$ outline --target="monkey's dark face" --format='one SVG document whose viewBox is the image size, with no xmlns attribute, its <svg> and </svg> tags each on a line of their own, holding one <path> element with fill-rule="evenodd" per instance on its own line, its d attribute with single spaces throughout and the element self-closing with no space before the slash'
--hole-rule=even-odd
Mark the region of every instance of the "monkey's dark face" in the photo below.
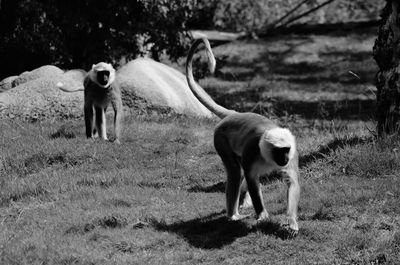
<svg viewBox="0 0 400 265">
<path fill-rule="evenodd" d="M 109 79 L 110 75 L 110 72 L 108 71 L 98 71 L 97 74 L 97 81 L 99 84 L 104 86 L 108 84 Z"/>
<path fill-rule="evenodd" d="M 289 157 L 290 147 L 273 147 L 271 151 L 272 151 L 272 155 L 273 159 L 279 167 L 280 166 L 285 166 L 289 161 Z"/>
</svg>

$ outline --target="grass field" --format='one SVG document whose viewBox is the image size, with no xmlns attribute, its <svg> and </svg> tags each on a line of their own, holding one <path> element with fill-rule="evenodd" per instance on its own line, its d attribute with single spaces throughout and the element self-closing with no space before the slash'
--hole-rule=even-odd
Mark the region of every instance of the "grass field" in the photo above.
<svg viewBox="0 0 400 265">
<path fill-rule="evenodd" d="M 203 78 L 200 82 L 219 103 L 238 110 L 260 112 L 274 118 L 292 130 L 297 138 L 299 148 L 302 192 L 299 213 L 300 234 L 294 239 L 286 239 L 278 231 L 286 209 L 285 186 L 280 180 L 262 179 L 264 200 L 272 217 L 268 222 L 256 223 L 254 217 L 237 222 L 228 222 L 224 217 L 224 170 L 212 144 L 213 128 L 218 120 L 201 120 L 177 116 L 165 117 L 126 117 L 121 145 L 84 139 L 84 121 L 63 121 L 34 123 L 1 120 L 0 128 L 0 264 L 324 264 L 400 264 L 400 139 L 377 140 L 374 136 L 374 95 L 372 83 L 376 67 L 370 55 L 374 32 L 348 36 L 288 36 L 279 40 L 238 42 L 214 48 L 220 64 L 216 77 Z M 244 212 L 253 213 L 251 208 Z"/>
</svg>

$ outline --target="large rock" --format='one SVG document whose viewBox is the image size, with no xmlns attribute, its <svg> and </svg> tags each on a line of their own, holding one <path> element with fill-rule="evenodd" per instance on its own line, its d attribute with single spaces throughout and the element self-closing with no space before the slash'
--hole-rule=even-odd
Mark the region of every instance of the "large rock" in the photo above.
<svg viewBox="0 0 400 265">
<path fill-rule="evenodd" d="M 31 71 L 27 71 L 21 74 L 16 78 L 12 81 L 12 87 L 15 87 L 33 80 L 40 78 L 52 78 L 59 75 L 63 74 L 62 70 L 55 66 L 50 65 L 46 65 Z"/>
<path fill-rule="evenodd" d="M 154 61 L 150 59 L 140 58 L 132 61 L 120 68 L 117 72 L 117 80 L 122 90 L 124 104 L 132 108 L 141 108 L 154 109 L 160 112 L 172 112 L 200 117 L 211 117 L 214 115 L 198 101 L 188 87 L 186 79 L 184 75 L 178 71 L 166 65 Z"/>
<path fill-rule="evenodd" d="M 82 87 L 87 72 L 80 70 L 71 70 L 65 72 L 57 67 L 48 65 L 29 72 L 25 72 L 16 77 L 9 77 L 0 82 L 0 118 L 20 118 L 32 121 L 54 118 L 81 118 L 83 113 L 84 92 L 66 93 L 58 89 L 56 83 L 62 81 L 66 87 L 73 88 Z M 124 107 L 130 109 L 134 114 L 139 113 L 175 113 L 201 117 L 210 117 L 214 115 L 196 99 L 188 87 L 185 76 L 173 68 L 149 59 L 136 59 L 125 65 L 117 71 L 116 81 L 121 87 Z"/>
<path fill-rule="evenodd" d="M 0 82 L 0 93 L 8 90 L 12 88 L 12 85 L 13 81 L 19 76 L 11 76 L 6 78 L 1 81 Z"/>
<path fill-rule="evenodd" d="M 51 118 L 65 118 L 78 117 L 82 116 L 83 93 L 65 93 L 61 91 L 56 87 L 56 83 L 60 81 L 72 86 L 82 86 L 84 75 L 84 71 L 78 70 L 74 70 L 65 72 L 54 66 L 44 66 L 29 72 L 25 72 L 11 81 L 11 87 L 0 94 L 0 118 L 20 118 L 33 121 Z"/>
</svg>

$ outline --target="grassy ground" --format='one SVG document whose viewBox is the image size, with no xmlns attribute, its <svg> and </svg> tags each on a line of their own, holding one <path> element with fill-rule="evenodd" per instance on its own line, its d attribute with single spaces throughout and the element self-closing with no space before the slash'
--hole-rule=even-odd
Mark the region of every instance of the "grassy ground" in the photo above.
<svg viewBox="0 0 400 265">
<path fill-rule="evenodd" d="M 61 121 L 30 124 L 16 121 L 0 121 L 0 264 L 289 264 L 400 264 L 400 240 L 400 145 L 398 139 L 376 140 L 371 131 L 374 127 L 372 120 L 374 97 L 370 83 L 376 69 L 369 55 L 372 35 L 358 34 L 345 39 L 341 36 L 320 37 L 312 36 L 303 37 L 293 36 L 280 40 L 243 42 L 215 48 L 221 66 L 216 77 L 203 79 L 201 83 L 220 103 L 239 110 L 252 110 L 273 116 L 293 130 L 297 137 L 300 155 L 302 193 L 299 216 L 300 234 L 294 239 L 285 239 L 278 231 L 285 209 L 285 185 L 280 181 L 262 180 L 264 199 L 272 217 L 269 222 L 257 224 L 253 217 L 239 222 L 227 222 L 224 217 L 224 170 L 212 144 L 212 130 L 217 120 L 199 120 L 182 117 L 126 117 L 121 145 L 84 139 L 83 121 Z"/>
</svg>

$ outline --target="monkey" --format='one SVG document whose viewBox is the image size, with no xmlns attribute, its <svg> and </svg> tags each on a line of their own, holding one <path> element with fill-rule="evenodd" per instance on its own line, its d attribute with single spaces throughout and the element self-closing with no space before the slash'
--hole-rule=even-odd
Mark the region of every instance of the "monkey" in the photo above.
<svg viewBox="0 0 400 265">
<path fill-rule="evenodd" d="M 94 64 L 84 79 L 83 86 L 74 90 L 66 88 L 62 82 L 57 83 L 57 87 L 64 92 L 71 92 L 84 91 L 84 116 L 87 138 L 96 138 L 99 134 L 102 139 L 107 140 L 106 127 L 106 117 L 105 113 L 107 108 L 111 102 L 114 112 L 114 121 L 115 143 L 120 144 L 120 139 L 121 123 L 123 112 L 121 93 L 119 85 L 115 83 L 116 74 L 115 70 L 111 64 L 100 62 L 101 63 Z"/>
<path fill-rule="evenodd" d="M 287 194 L 287 202 L 286 221 L 284 225 L 293 236 L 298 234 L 297 212 L 300 195 L 298 157 L 295 138 L 289 129 L 280 127 L 276 123 L 264 116 L 255 113 L 245 112 L 238 112 L 225 108 L 214 101 L 194 80 L 192 69 L 192 59 L 197 47 L 204 42 L 208 61 L 209 70 L 212 74 L 215 70 L 216 62 L 209 41 L 204 37 L 195 40 L 189 50 L 186 62 L 186 78 L 190 89 L 198 100 L 212 112 L 221 119 L 214 129 L 214 146 L 224 165 L 227 177 L 225 190 L 226 204 L 226 215 L 229 220 L 240 220 L 248 216 L 239 214 L 240 203 L 252 205 L 258 221 L 267 220 L 269 215 L 264 205 L 260 183 L 260 176 L 268 174 L 274 171 L 280 171 L 288 187 Z M 245 199 L 250 195 L 251 201 Z"/>
</svg>

